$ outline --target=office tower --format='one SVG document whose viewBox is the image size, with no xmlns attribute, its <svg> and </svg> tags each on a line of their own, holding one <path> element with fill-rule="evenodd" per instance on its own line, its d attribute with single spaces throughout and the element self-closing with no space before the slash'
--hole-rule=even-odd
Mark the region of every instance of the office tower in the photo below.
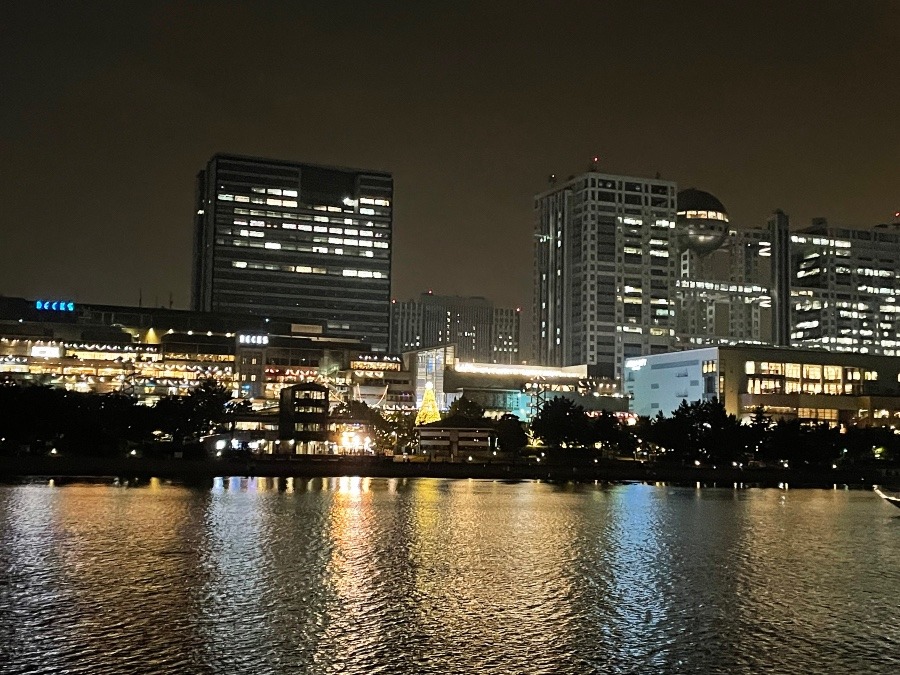
<svg viewBox="0 0 900 675">
<path fill-rule="evenodd" d="M 789 228 L 789 218 L 782 210 L 776 210 L 768 222 L 769 233 L 771 244 L 771 262 L 772 328 L 772 343 L 777 346 L 790 346 L 791 318 L 791 294 L 790 251 L 791 242 Z"/>
<path fill-rule="evenodd" d="M 823 219 L 815 219 L 810 227 L 791 235 L 793 322 L 791 345 L 817 347 L 838 351 L 847 351 L 894 356 L 900 354 L 900 287 L 897 280 L 900 276 L 900 224 L 879 225 L 865 231 L 831 226 Z"/>
<path fill-rule="evenodd" d="M 279 316 L 320 323 L 331 336 L 354 338 L 371 345 L 374 351 L 386 351 L 389 337 L 393 183 L 389 173 L 220 154 L 213 157 L 197 178 L 192 296 L 192 309 L 204 311 L 242 312 L 263 316 Z"/>
<path fill-rule="evenodd" d="M 728 251 L 729 265 L 727 310 L 728 314 L 728 344 L 739 343 L 761 344 L 771 342 L 772 302 L 768 292 L 774 272 L 771 260 L 771 244 L 768 232 L 760 227 L 747 230 L 730 232 Z"/>
<path fill-rule="evenodd" d="M 459 361 L 514 364 L 519 362 L 520 309 L 494 307 L 492 302 L 482 297 L 443 296 L 428 292 L 421 294 L 417 300 L 393 301 L 391 305 L 391 351 L 396 353 L 451 344 L 456 345 L 455 356 Z"/>
<path fill-rule="evenodd" d="M 676 184 L 670 181 L 605 174 L 593 170 L 559 183 L 551 179 L 551 188 L 535 197 L 534 357 L 540 364 L 558 366 L 587 364 L 591 375 L 620 378 L 624 358 L 668 351 L 674 346 L 675 309 L 673 284 L 676 277 L 677 244 L 673 232 L 676 214 Z"/>
</svg>

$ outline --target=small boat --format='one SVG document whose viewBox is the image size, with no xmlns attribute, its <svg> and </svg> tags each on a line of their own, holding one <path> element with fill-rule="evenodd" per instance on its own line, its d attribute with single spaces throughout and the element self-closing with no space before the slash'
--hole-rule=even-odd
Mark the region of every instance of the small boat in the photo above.
<svg viewBox="0 0 900 675">
<path fill-rule="evenodd" d="M 888 494 L 881 489 L 877 485 L 874 488 L 875 493 L 879 495 L 883 499 L 890 504 L 896 507 L 900 508 L 900 494 Z"/>
</svg>

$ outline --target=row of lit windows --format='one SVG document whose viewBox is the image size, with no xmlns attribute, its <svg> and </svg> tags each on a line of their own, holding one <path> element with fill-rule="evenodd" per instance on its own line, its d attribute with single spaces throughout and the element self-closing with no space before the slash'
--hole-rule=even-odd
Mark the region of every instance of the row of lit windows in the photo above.
<svg viewBox="0 0 900 675">
<path fill-rule="evenodd" d="M 388 278 L 387 273 L 377 271 L 345 269 L 341 270 L 319 267 L 296 265 L 288 265 L 266 264 L 243 261 L 232 261 L 232 267 L 242 269 L 250 269 L 272 271 L 280 271 L 305 274 L 330 274 L 351 277 L 382 279 Z"/>
<path fill-rule="evenodd" d="M 330 248 L 323 246 L 308 246 L 296 245 L 291 243 L 267 242 L 248 242 L 241 240 L 232 240 L 232 245 L 236 247 L 247 248 L 263 248 L 273 250 L 297 251 L 301 252 L 323 254 L 345 255 L 349 256 L 354 255 L 361 257 L 373 258 L 375 256 L 373 252 L 369 250 L 346 251 L 342 248 Z"/>
<path fill-rule="evenodd" d="M 370 248 L 389 248 L 389 243 L 380 241 L 374 241 L 366 239 L 352 239 L 333 237 L 314 237 L 310 240 L 314 243 L 323 243 Z M 242 229 L 237 231 L 238 235 L 243 237 L 264 238 L 266 234 L 262 231 Z M 274 245 L 267 243 L 265 248 L 273 248 L 278 249 L 282 248 L 281 244 L 273 243 Z M 234 230 L 230 232 L 226 231 L 223 234 L 229 233 L 234 234 Z"/>
<path fill-rule="evenodd" d="M 797 394 L 797 393 L 814 395 L 818 394 L 835 395 L 857 395 L 861 393 L 859 384 L 849 383 L 812 381 L 806 382 L 779 379 L 773 376 L 752 376 L 748 378 L 746 393 L 759 395 L 774 394 Z"/>
<path fill-rule="evenodd" d="M 260 194 L 267 194 L 279 196 L 283 196 L 298 197 L 298 193 L 296 190 L 288 189 L 254 187 L 250 187 L 252 192 Z"/>
<path fill-rule="evenodd" d="M 345 216 L 340 217 L 299 214 L 287 212 L 264 211 L 258 210 L 238 208 L 233 208 L 233 214 L 239 216 L 251 216 L 276 218 L 282 220 L 295 220 L 313 222 L 318 222 L 348 225 L 362 225 L 361 221 Z M 382 222 L 376 223 L 372 221 L 365 221 L 365 227 L 386 228 L 388 223 Z M 265 227 L 265 226 L 278 227 L 278 224 L 268 224 L 264 221 L 250 221 L 250 225 Z M 283 227 L 285 223 L 280 224 Z"/>
<path fill-rule="evenodd" d="M 717 220 L 725 222 L 729 222 L 727 215 L 721 212 L 715 211 L 691 210 L 686 211 L 679 211 L 676 215 L 683 216 L 687 219 L 698 219 Z"/>
<path fill-rule="evenodd" d="M 251 196 L 227 193 L 218 193 L 217 198 L 221 201 L 228 201 L 258 203 L 264 203 L 268 205 L 281 206 L 295 208 L 299 205 L 296 199 L 298 195 L 296 190 L 285 190 L 274 188 L 265 189 L 261 188 L 251 188 L 252 192 L 263 196 Z M 359 203 L 385 207 L 391 206 L 389 200 L 364 197 L 359 199 Z M 340 207 L 317 205 L 312 209 L 331 212 L 343 212 Z M 376 210 L 369 208 L 360 208 L 361 213 L 374 215 Z M 356 206 L 357 202 L 347 197 L 344 201 L 346 206 Z M 295 199 L 280 199 L 276 197 L 292 197 Z"/>
<path fill-rule="evenodd" d="M 384 233 L 376 233 L 371 230 L 362 229 L 319 226 L 289 223 L 282 223 L 280 228 L 308 232 L 356 236 L 370 238 L 384 238 Z M 265 221 L 235 219 L 232 224 L 240 226 L 266 227 Z M 249 230 L 241 229 L 239 233 L 243 236 L 255 236 L 260 237 L 264 236 L 264 232 L 259 230 Z M 387 243 L 374 243 L 376 247 L 387 248 Z M 367 243 L 358 243 L 355 245 L 370 246 L 373 244 Z M 226 233 L 231 232 L 227 228 L 222 231 Z"/>
<path fill-rule="evenodd" d="M 749 375 L 774 375 L 796 380 L 802 379 L 808 381 L 819 381 L 823 380 L 832 382 L 868 380 L 872 381 L 878 379 L 878 373 L 874 371 L 865 371 L 858 368 L 829 365 L 746 361 L 745 366 L 745 373 Z"/>
<path fill-rule="evenodd" d="M 252 197 L 244 195 L 234 195 L 226 193 L 220 193 L 217 197 L 219 201 L 229 201 L 245 203 L 262 204 L 272 206 L 280 206 L 294 208 L 298 208 L 298 202 L 294 200 L 279 199 L 268 197 Z"/>
</svg>

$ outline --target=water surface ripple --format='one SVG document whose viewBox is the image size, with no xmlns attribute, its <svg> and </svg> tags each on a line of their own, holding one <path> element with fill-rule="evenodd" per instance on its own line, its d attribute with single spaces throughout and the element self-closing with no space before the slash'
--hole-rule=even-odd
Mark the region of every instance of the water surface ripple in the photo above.
<svg viewBox="0 0 900 675">
<path fill-rule="evenodd" d="M 0 673 L 607 673 L 900 673 L 900 514 L 868 491 L 823 490 L 697 489 L 639 485 L 608 486 L 415 479 L 233 479 L 218 480 L 211 486 L 89 484 L 0 486 Z"/>
</svg>

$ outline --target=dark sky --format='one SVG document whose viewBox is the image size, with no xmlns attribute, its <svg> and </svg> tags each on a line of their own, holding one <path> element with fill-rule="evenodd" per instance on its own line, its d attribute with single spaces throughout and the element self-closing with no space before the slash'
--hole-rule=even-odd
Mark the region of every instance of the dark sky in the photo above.
<svg viewBox="0 0 900 675">
<path fill-rule="evenodd" d="M 145 302 L 188 304 L 194 176 L 215 151 L 393 171 L 395 179 L 394 296 L 405 298 L 432 287 L 436 292 L 485 295 L 504 305 L 531 305 L 532 196 L 545 188 L 547 174 L 576 174 L 597 154 L 605 171 L 665 177 L 710 191 L 723 201 L 737 226 L 759 225 L 773 208 L 786 209 L 797 226 L 818 215 L 855 227 L 884 222 L 900 207 L 898 156 L 900 149 L 900 2 L 856 0 L 669 2 L 567 1 L 245 2 L 5 2 L 0 19 L 0 293 L 136 305 L 140 288 Z"/>
</svg>

